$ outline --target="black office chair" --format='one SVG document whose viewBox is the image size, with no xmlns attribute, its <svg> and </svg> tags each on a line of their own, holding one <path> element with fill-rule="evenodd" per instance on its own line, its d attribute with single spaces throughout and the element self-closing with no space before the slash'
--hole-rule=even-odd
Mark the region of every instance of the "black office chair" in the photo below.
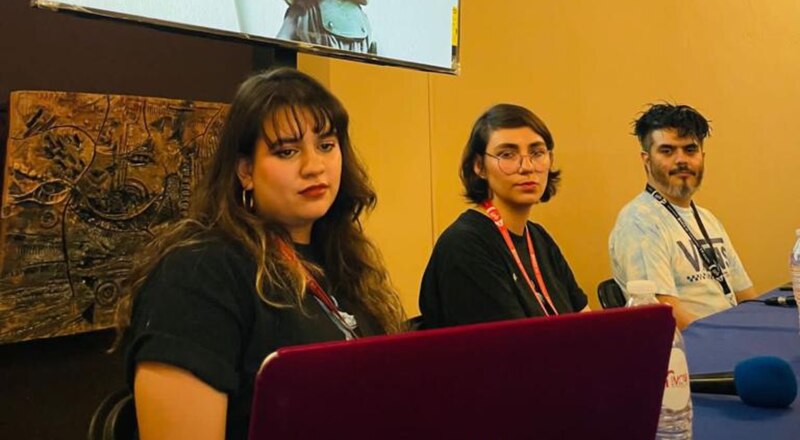
<svg viewBox="0 0 800 440">
<path fill-rule="evenodd" d="M 93 415 L 90 423 L 88 435 L 88 440 L 133 440 L 137 438 L 137 424 L 133 397 L 128 389 L 124 389 L 115 392 L 106 397 L 100 404 Z"/>
<path fill-rule="evenodd" d="M 405 324 L 408 331 L 415 331 L 420 330 L 424 328 L 423 317 L 421 316 L 416 316 L 407 320 Z"/>
<path fill-rule="evenodd" d="M 604 309 L 624 307 L 626 303 L 626 299 L 621 288 L 613 278 L 600 282 L 597 288 L 597 293 L 600 304 Z"/>
</svg>

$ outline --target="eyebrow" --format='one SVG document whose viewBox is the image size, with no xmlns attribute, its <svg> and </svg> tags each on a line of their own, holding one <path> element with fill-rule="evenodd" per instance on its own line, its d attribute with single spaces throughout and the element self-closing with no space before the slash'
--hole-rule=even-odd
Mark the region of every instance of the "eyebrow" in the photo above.
<svg viewBox="0 0 800 440">
<path fill-rule="evenodd" d="M 674 149 L 678 148 L 682 148 L 699 147 L 699 144 L 695 143 L 686 144 L 686 145 L 679 146 L 672 144 L 667 143 L 663 144 L 659 144 L 654 146 L 657 148 L 665 148 L 663 147 Z"/>
<path fill-rule="evenodd" d="M 291 144 L 301 142 L 304 132 L 300 132 L 289 136 L 279 137 L 273 141 L 267 142 L 268 144 L 272 146 L 272 149 L 276 149 L 281 147 L 287 144 Z M 323 131 L 316 134 L 321 138 L 325 138 L 336 135 L 337 131 L 332 125 L 328 125 L 327 129 Z"/>
<path fill-rule="evenodd" d="M 521 145 L 520 144 L 512 143 L 509 142 L 505 143 L 499 144 L 496 146 L 498 149 L 507 148 L 517 148 Z M 534 142 L 527 145 L 529 148 L 532 147 L 536 147 L 545 146 L 545 143 L 540 141 L 536 141 L 538 142 Z"/>
<path fill-rule="evenodd" d="M 337 134 L 337 130 L 330 124 L 327 124 L 327 129 L 321 131 L 316 134 L 320 137 L 326 137 L 333 136 Z"/>
<path fill-rule="evenodd" d="M 301 136 L 293 135 L 295 136 L 279 137 L 272 142 L 273 148 L 278 148 L 286 144 L 290 144 L 299 142 L 303 139 Z"/>
</svg>

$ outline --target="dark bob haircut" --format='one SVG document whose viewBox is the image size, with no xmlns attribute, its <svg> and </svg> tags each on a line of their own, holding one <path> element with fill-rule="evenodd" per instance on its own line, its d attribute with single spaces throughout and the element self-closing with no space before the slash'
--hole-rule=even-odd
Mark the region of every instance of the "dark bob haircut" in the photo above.
<svg viewBox="0 0 800 440">
<path fill-rule="evenodd" d="M 681 105 L 665 103 L 651 105 L 634 123 L 634 133 L 639 141 L 643 151 L 649 152 L 652 145 L 652 139 L 650 135 L 653 131 L 666 128 L 677 129 L 679 137 L 690 137 L 695 138 L 701 146 L 706 137 L 710 136 L 711 128 L 707 119 L 695 109 L 687 105 Z"/>
<path fill-rule="evenodd" d="M 531 129 L 543 138 L 548 151 L 553 151 L 554 143 L 551 133 L 543 121 L 531 111 L 524 107 L 511 104 L 499 104 L 490 108 L 478 118 L 474 125 L 469 139 L 464 149 L 461 160 L 460 177 L 465 190 L 465 198 L 478 205 L 491 197 L 487 180 L 476 174 L 474 170 L 474 164 L 477 159 L 483 161 L 489 138 L 494 131 L 501 129 L 527 127 Z M 557 187 L 560 181 L 560 171 L 550 169 L 548 176 L 548 180 L 540 201 L 545 203 L 556 194 Z"/>
</svg>

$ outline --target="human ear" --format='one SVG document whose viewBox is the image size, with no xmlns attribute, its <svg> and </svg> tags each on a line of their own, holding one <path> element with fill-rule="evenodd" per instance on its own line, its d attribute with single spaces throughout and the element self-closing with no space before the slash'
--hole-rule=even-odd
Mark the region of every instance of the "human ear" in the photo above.
<svg viewBox="0 0 800 440">
<path fill-rule="evenodd" d="M 253 190 L 253 165 L 252 160 L 248 158 L 243 157 L 238 159 L 236 172 L 241 184 L 242 188 L 245 190 Z"/>
<path fill-rule="evenodd" d="M 483 161 L 481 157 L 476 155 L 476 156 L 473 162 L 473 170 L 475 174 L 481 178 L 485 179 L 486 178 L 485 173 L 485 169 Z"/>
<path fill-rule="evenodd" d="M 644 169 L 648 175 L 650 174 L 649 163 L 649 159 L 650 157 L 648 152 L 644 151 L 643 150 L 640 154 Z"/>
</svg>

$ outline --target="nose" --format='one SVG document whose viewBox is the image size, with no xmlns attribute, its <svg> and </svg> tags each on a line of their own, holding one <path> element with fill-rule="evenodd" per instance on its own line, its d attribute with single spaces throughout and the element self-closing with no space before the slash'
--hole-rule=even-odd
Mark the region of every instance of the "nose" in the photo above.
<svg viewBox="0 0 800 440">
<path fill-rule="evenodd" d="M 520 156 L 520 161 L 519 172 L 525 174 L 523 173 L 528 173 L 534 170 L 536 163 L 532 155 L 524 154 Z"/>
<path fill-rule="evenodd" d="M 321 174 L 325 171 L 324 155 L 314 147 L 305 149 L 301 166 L 301 174 L 305 176 L 315 176 Z"/>
<path fill-rule="evenodd" d="M 684 164 L 688 162 L 689 156 L 683 149 L 679 148 L 676 151 L 675 159 L 676 163 L 680 164 Z"/>
</svg>

